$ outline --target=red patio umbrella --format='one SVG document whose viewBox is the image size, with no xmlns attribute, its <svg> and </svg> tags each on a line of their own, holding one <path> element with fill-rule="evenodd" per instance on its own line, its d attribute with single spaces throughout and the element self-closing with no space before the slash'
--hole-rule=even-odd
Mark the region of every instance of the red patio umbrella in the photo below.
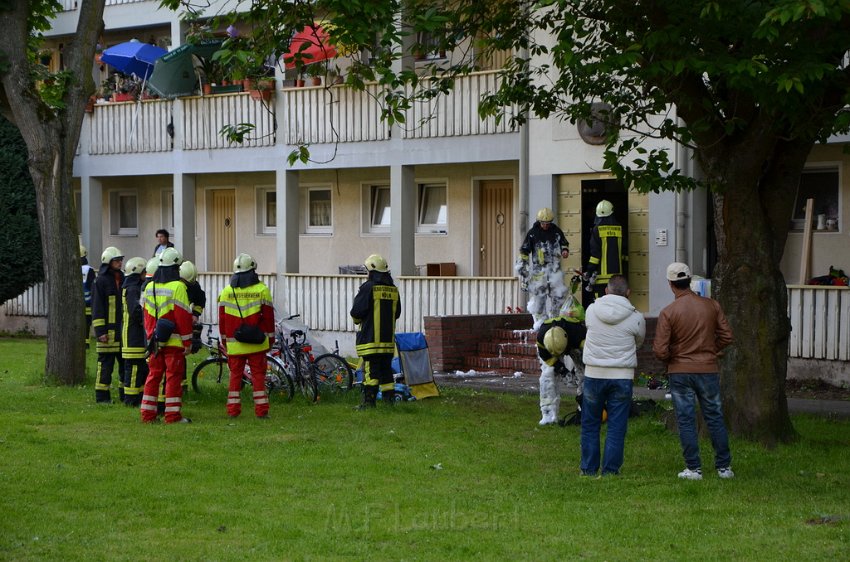
<svg viewBox="0 0 850 562">
<path fill-rule="evenodd" d="M 289 51 L 283 56 L 286 69 L 291 69 L 296 67 L 296 61 L 299 57 L 304 65 L 323 61 L 328 59 L 333 58 L 337 55 L 337 51 L 334 45 L 330 43 L 328 32 L 319 25 L 306 26 L 306 27 L 295 35 L 291 41 Z"/>
</svg>

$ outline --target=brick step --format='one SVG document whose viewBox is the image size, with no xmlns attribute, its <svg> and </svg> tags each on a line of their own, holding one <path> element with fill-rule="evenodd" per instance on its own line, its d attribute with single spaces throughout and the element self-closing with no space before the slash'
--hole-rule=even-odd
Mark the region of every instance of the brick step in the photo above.
<svg viewBox="0 0 850 562">
<path fill-rule="evenodd" d="M 478 355 L 482 357 L 499 357 L 508 356 L 535 357 L 537 354 L 536 347 L 536 343 L 524 343 L 493 341 L 483 342 L 478 344 Z"/>
<path fill-rule="evenodd" d="M 526 373 L 534 373 L 539 372 L 540 364 L 536 357 L 520 357 L 516 356 L 488 357 L 473 356 L 467 357 L 464 361 L 465 368 L 478 371 L 503 371 L 507 373 L 521 372 Z"/>
<path fill-rule="evenodd" d="M 495 329 L 491 331 L 491 336 L 490 341 L 526 343 L 536 344 L 536 331 L 529 329 L 518 330 L 504 329 Z"/>
</svg>

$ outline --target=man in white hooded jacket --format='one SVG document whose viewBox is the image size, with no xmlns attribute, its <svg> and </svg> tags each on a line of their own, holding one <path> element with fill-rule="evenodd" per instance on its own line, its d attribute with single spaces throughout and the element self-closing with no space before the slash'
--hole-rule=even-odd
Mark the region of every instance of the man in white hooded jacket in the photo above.
<svg viewBox="0 0 850 562">
<path fill-rule="evenodd" d="M 590 305 L 586 312 L 587 332 L 583 354 L 585 373 L 583 389 L 581 444 L 581 474 L 587 476 L 596 475 L 600 468 L 600 431 L 604 411 L 607 411 L 608 429 L 605 442 L 602 475 L 618 475 L 623 462 L 625 437 L 632 398 L 632 383 L 637 360 L 637 349 L 642 345 L 645 334 L 645 320 L 628 299 L 630 292 L 626 278 L 616 274 L 610 280 L 603 296 Z"/>
</svg>

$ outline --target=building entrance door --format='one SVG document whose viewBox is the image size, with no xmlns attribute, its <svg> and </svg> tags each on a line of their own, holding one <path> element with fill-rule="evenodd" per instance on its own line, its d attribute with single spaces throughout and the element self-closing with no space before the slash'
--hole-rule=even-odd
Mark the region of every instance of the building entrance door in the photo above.
<svg viewBox="0 0 850 562">
<path fill-rule="evenodd" d="M 486 277 L 509 277 L 513 276 L 512 265 L 513 204 L 513 180 L 482 180 L 480 184 L 479 227 L 479 275 Z"/>
<path fill-rule="evenodd" d="M 208 212 L 209 219 L 207 223 L 209 246 L 208 264 L 211 271 L 218 272 L 228 272 L 232 270 L 232 264 L 236 254 L 235 213 L 235 189 L 217 189 L 210 191 L 210 200 Z"/>
</svg>

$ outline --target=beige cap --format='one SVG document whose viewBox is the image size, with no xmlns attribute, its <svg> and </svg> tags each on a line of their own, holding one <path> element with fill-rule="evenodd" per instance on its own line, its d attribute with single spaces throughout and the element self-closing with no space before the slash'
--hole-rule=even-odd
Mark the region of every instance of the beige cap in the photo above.
<svg viewBox="0 0 850 562">
<path fill-rule="evenodd" d="M 687 264 L 678 262 L 674 262 L 667 267 L 666 276 L 667 280 L 671 281 L 675 281 L 689 279 L 691 278 L 691 272 Z"/>
</svg>

